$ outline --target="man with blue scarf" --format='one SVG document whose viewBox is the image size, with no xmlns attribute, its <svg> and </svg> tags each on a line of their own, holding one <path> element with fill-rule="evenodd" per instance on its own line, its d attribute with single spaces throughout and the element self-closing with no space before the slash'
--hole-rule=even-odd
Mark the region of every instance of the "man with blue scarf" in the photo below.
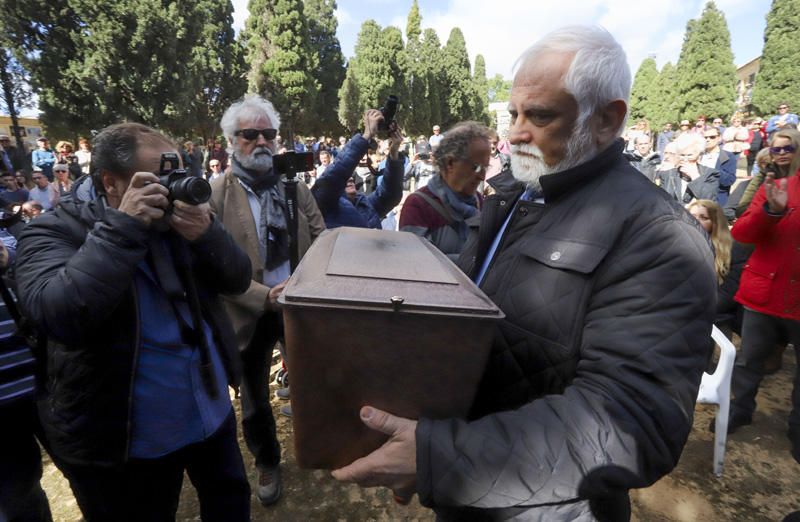
<svg viewBox="0 0 800 522">
<path fill-rule="evenodd" d="M 400 217 L 400 230 L 411 232 L 429 240 L 444 253 L 455 261 L 463 248 L 467 238 L 469 229 L 468 219 L 477 218 L 482 200 L 476 189 L 485 178 L 490 161 L 490 130 L 476 122 L 462 122 L 451 129 L 445 134 L 435 152 L 435 162 L 439 172 L 429 182 L 406 199 Z"/>
<path fill-rule="evenodd" d="M 358 192 L 353 175 L 354 170 L 360 159 L 368 152 L 370 140 L 377 136 L 379 124 L 384 118 L 379 110 L 372 109 L 365 112 L 364 119 L 365 129 L 363 134 L 356 134 L 337 155 L 336 159 L 317 180 L 313 187 L 312 192 L 323 215 L 326 227 L 330 229 L 345 226 L 380 229 L 383 217 L 401 201 L 404 170 L 404 161 L 399 156 L 399 148 L 404 138 L 395 122 L 391 123 L 389 137 L 390 145 L 387 166 L 378 174 L 383 178 L 378 180 L 377 189 L 368 196 Z"/>
</svg>

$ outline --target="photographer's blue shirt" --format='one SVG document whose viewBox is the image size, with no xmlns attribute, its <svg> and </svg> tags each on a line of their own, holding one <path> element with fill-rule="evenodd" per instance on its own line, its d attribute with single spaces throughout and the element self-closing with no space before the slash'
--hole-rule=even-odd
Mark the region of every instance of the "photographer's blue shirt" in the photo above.
<svg viewBox="0 0 800 522">
<path fill-rule="evenodd" d="M 216 399 L 212 399 L 205 390 L 201 376 L 200 349 L 183 343 L 175 313 L 180 313 L 187 325 L 193 325 L 188 305 L 185 301 L 178 302 L 173 306 L 147 263 L 143 261 L 138 265 L 134 280 L 138 294 L 141 344 L 135 372 L 132 411 L 132 429 L 129 454 L 131 458 L 158 458 L 191 444 L 205 440 L 215 432 L 230 413 L 232 407 L 227 388 L 227 378 L 209 326 L 204 322 L 203 327 L 208 343 L 218 393 Z"/>
</svg>

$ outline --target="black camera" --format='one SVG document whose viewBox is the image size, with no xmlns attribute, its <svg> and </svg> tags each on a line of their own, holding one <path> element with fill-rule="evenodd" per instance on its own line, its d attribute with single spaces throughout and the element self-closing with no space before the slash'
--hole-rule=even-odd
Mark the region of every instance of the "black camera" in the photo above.
<svg viewBox="0 0 800 522">
<path fill-rule="evenodd" d="M 204 179 L 192 176 L 184 169 L 180 168 L 179 157 L 177 153 L 161 153 L 159 173 L 158 175 L 160 184 L 169 190 L 169 201 L 179 200 L 192 205 L 198 205 L 207 202 L 211 196 L 211 188 L 209 183 Z"/>
<path fill-rule="evenodd" d="M 379 123 L 378 129 L 381 131 L 388 131 L 391 124 L 393 122 L 397 112 L 399 100 L 397 96 L 393 95 L 389 95 L 386 100 L 383 107 L 379 109 L 383 116 L 383 121 Z"/>
<path fill-rule="evenodd" d="M 302 172 L 306 172 L 315 170 L 314 163 L 314 152 L 304 152 L 298 153 L 293 151 L 289 151 L 282 154 L 273 156 L 273 170 L 280 175 L 285 175 L 290 178 L 294 177 L 296 173 Z"/>
</svg>

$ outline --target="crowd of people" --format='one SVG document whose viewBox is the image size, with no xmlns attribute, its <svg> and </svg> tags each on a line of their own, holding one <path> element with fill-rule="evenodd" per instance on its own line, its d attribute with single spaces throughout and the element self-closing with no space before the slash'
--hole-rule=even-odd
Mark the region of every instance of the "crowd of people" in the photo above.
<svg viewBox="0 0 800 522">
<path fill-rule="evenodd" d="M 743 338 L 734 376 L 730 431 L 752 422 L 756 395 L 771 356 L 791 344 L 800 351 L 800 292 L 797 288 L 800 245 L 797 118 L 784 103 L 767 122 L 735 115 L 726 129 L 723 119 L 683 121 L 654 135 L 645 119 L 625 129 L 631 78 L 624 51 L 605 29 L 575 26 L 554 31 L 522 53 L 510 96 L 511 128 L 503 138 L 479 122 L 465 121 L 411 141 L 376 108 L 365 111 L 362 130 L 351 137 L 282 140 L 280 116 L 270 101 L 253 93 L 228 107 L 219 123 L 224 138 L 179 145 L 157 130 L 135 123 L 114 124 L 78 146 L 59 141 L 54 152 L 43 137 L 30 155 L 31 175 L 12 163 L 21 157 L 2 135 L 5 224 L 0 235 L 0 259 L 19 301 L 3 300 L 15 320 L 17 306 L 39 334 L 35 342 L 6 332 L 0 360 L 0 390 L 4 429 L 0 459 L 0 519 L 50 520 L 47 498 L 42 490 L 39 440 L 68 481 L 86 521 L 174 519 L 185 471 L 197 490 L 202 520 L 249 521 L 251 490 L 265 507 L 283 496 L 282 455 L 267 383 L 274 348 L 283 350 L 280 296 L 292 272 L 291 245 L 301 258 L 324 230 L 344 226 L 411 232 L 431 242 L 477 284 L 503 312 L 469 418 L 409 420 L 367 404 L 358 412 L 367 426 L 389 437 L 381 448 L 332 474 L 338 480 L 391 488 L 401 504 L 415 494 L 442 519 L 629 520 L 629 490 L 652 484 L 675 467 L 688 437 L 701 375 L 711 362 L 711 324 Z M 162 153 L 177 154 L 189 175 L 209 181 L 210 201 L 197 204 L 176 198 L 157 177 Z M 297 231 L 291 230 L 282 175 L 274 168 L 277 156 L 287 152 L 313 152 L 315 166 L 297 183 Z M 237 438 L 237 421 L 229 388 L 237 390 L 245 445 L 255 458 L 255 482 L 250 485 Z M 794 458 L 800 462 L 800 386 L 795 386 L 788 433 Z M 753 178 L 734 187 L 742 154 Z M 281 400 L 292 396 L 287 386 L 276 391 Z"/>
</svg>

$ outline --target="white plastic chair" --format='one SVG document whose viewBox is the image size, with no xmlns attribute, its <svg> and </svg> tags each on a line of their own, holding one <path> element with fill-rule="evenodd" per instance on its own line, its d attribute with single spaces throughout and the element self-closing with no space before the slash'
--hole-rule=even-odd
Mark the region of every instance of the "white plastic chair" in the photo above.
<svg viewBox="0 0 800 522">
<path fill-rule="evenodd" d="M 718 405 L 715 423 L 714 460 L 713 467 L 714 474 L 719 478 L 722 474 L 727 435 L 731 389 L 731 381 L 736 352 L 734 345 L 717 327 L 713 325 L 711 337 L 720 346 L 720 359 L 713 374 L 703 373 L 697 399 L 698 403 Z"/>
</svg>

